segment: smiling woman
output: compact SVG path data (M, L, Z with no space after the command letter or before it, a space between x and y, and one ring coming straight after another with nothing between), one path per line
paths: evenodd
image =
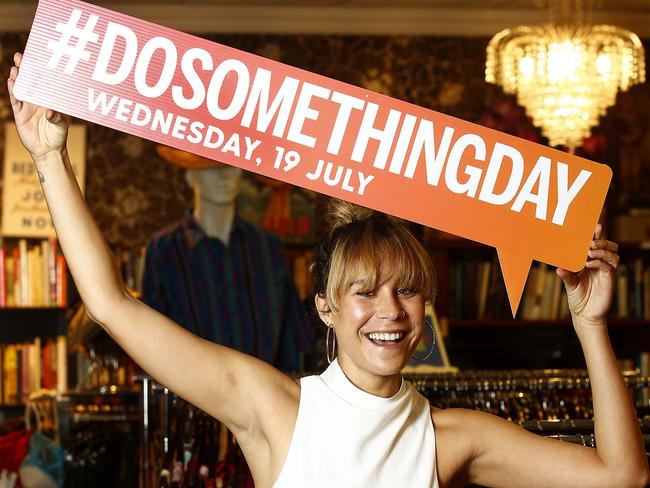
M398 388L401 381L400 372L410 357L419 340L424 319L424 303L432 300L435 292L435 279L432 261L427 251L409 229L406 222L347 202L331 199L327 211L330 230L321 240L312 266L317 307L321 317L337 338L339 362L350 378L368 392L372 390L372 379L363 377L369 375L394 376L393 381L385 385L390 389ZM388 397L396 391L384 390Z

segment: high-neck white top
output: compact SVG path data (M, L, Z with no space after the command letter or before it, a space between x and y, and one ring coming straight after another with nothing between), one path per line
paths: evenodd
M393 397L385 398L366 393L351 383L335 360L322 375L302 378L299 409L287 457L273 488L439 488L435 459L435 435L428 401L408 382L403 380L399 391Z

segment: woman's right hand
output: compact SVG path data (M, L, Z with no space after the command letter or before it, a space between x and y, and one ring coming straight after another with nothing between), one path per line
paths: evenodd
M71 119L63 114L29 103L20 101L15 98L13 90L22 59L22 53L15 53L14 58L14 65L11 69L7 85L18 133L23 144L30 153L35 162L45 157L49 152L60 152L65 149L68 127Z

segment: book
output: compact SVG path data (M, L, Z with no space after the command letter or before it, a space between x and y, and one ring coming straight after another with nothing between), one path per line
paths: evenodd
M550 320L558 320L560 316L561 301L563 297L562 293L564 288L564 287L561 277L555 272L552 285L552 297L550 309Z
M19 256L20 270L19 274L20 290L20 295L19 306L28 306L30 293L28 278L29 279L28 259L29 259L26 239L20 239L18 247L19 251Z
M61 307L65 307L67 303L67 272L66 263L63 255L57 255L56 260L56 270L57 292L57 297L56 304Z
M41 242L41 252L40 275L40 285L41 295L39 305L44 306L49 306L49 263L50 245L50 241L44 238Z
M67 344L65 336L58 336L56 340L56 378L57 382L56 389L58 394L61 394L67 391Z
M18 389L17 384L17 355L16 346L11 344L5 345L3 368L3 374L5 378L4 385L4 390L3 403L9 405L17 403L17 393Z
M650 267L646 267L643 271L643 320L650 320Z
M0 307L7 307L7 299L6 272L5 268L6 264L6 255L5 257L6 250L3 244L0 241Z
M50 306L57 306L57 266L56 262L57 250L57 242L56 238L52 237L49 240L48 269L49 293L49 298L48 302Z
M628 315L628 287L627 264L619 264L618 271L616 277L616 292L617 306L616 315L620 318L626 318Z
M477 300L477 319L481 320L485 318L488 292L488 288L490 280L491 263L488 261L482 261L479 266L477 293L478 291Z

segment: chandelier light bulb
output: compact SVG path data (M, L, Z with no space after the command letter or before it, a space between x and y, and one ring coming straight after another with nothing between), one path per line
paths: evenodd
M614 104L618 91L625 91L631 86L645 81L645 64L643 47L638 37L632 32L609 25L573 25L565 22L560 25L546 24L535 26L520 26L499 32L490 41L487 48L486 81L502 86L505 92L516 95L518 103L524 107L536 126L540 127L552 146L564 145L572 152L579 147L608 108Z

